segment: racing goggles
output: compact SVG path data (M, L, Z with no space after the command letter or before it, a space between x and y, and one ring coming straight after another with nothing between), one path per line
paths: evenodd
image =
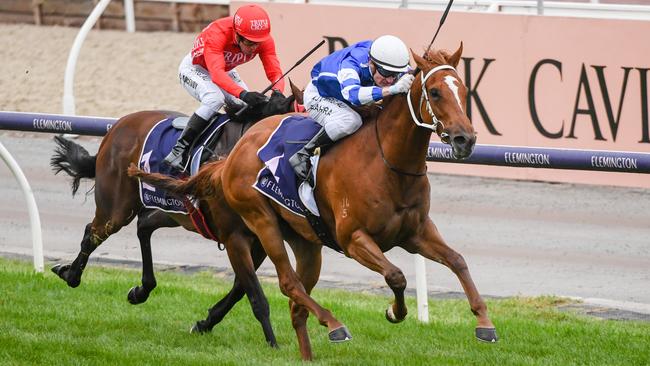
M387 70L382 67L377 63L373 62L378 73L385 78L389 78L393 77L397 78L398 77L400 73L399 71L395 71Z

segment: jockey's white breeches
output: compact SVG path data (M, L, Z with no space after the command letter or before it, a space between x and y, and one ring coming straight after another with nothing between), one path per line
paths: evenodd
M362 119L360 115L345 103L335 98L320 96L316 87L310 81L304 91L304 105L310 117L316 121L324 127L327 134L334 142L357 131L362 126Z
M201 103L200 107L195 112L197 115L206 120L210 120L225 104L230 105L244 105L245 103L236 97L223 90L213 82L207 70L199 65L193 65L191 55L189 54L184 57L179 66L178 70L180 83L189 94ZM248 90L247 86L241 79L237 71L233 69L228 72L228 76L236 83L246 90Z

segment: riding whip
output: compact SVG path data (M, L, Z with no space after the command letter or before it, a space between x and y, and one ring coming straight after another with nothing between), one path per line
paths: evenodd
M264 94L270 90L281 80L291 71L302 63L306 59L325 43L325 40L322 40L306 54L301 58L288 70L279 78L262 91L261 94ZM235 114L237 116L244 112L250 106L246 105Z
M450 0L441 18L437 29L434 35L423 56L424 57L426 57L440 30L446 19L454 0ZM420 70L416 67L415 71L414 69L413 75L417 74Z

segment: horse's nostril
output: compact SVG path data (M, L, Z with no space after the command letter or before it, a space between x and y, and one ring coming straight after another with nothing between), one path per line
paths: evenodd
M463 146L467 144L468 140L467 138L461 135L460 135L453 137L454 144L455 144L458 146Z

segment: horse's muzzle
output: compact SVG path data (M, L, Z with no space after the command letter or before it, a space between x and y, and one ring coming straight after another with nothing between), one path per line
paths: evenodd
M450 135L449 142L452 147L453 154L456 159L465 159L469 157L472 153L475 145L476 139L476 134L469 135L462 133L460 134L454 134Z

